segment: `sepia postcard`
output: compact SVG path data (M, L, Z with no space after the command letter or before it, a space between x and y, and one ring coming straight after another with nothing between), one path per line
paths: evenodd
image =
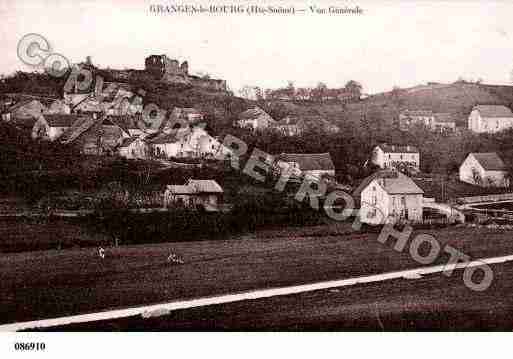
M506 1L298 0L294 1L152 0L5 0L0 3L0 292L0 331L6 335L29 333L36 336L10 340L6 345L11 356L24 352L51 354L47 332L303 332L472 332L513 330L513 21L513 3Z

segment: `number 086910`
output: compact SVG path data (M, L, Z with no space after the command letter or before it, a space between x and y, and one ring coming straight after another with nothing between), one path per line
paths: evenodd
M45 349L45 343L41 342L42 343L28 342L16 342L14 345L14 349L17 351L44 351Z

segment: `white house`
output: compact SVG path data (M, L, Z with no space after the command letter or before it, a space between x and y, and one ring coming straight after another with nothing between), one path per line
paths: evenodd
M477 133L494 133L513 127L513 113L510 108L502 105L476 105L470 113L468 120L468 129Z
M371 162L383 169L394 168L402 164L418 170L420 166L420 154L418 149L414 146L406 145L408 146L389 145L385 143L377 146L372 150Z
M320 178L324 175L335 176L335 167L329 153L305 154L291 154L283 153L277 156L277 166L282 170L290 171L292 175L299 176L303 175L314 178Z
M498 154L494 152L488 153L470 153L462 163L459 169L459 176L461 181L485 187L492 186L501 187L505 187L509 185L508 172L506 166Z
M360 202L360 219L363 223L376 224L393 223L398 221L419 222L423 220L423 190L416 185L409 177L395 170L381 170L366 178L355 191L352 195Z
M154 148L154 152L157 156L172 157L203 158L213 158L218 156L222 158L230 154L232 151L221 144L219 140L211 136L202 128L198 126L190 128L169 131L161 133L149 141Z
M263 130L268 128L277 123L273 118L262 109L260 107L256 106L245 111L239 114L237 123L239 127L245 128L249 128L253 130Z
M199 205L208 211L217 211L218 209L223 191L222 187L214 180L200 180L190 179L186 185L167 185L164 195L164 206L166 207L177 206L189 208L197 208Z
M144 140L136 136L132 136L134 137L125 138L119 147L118 152L120 156L129 159L144 159L148 157L149 151L148 146Z
M180 131L174 131L167 133L160 133L155 137L149 140L153 150L153 154L158 157L170 158L187 157L194 157L195 150L189 145L185 139L186 135L183 130Z

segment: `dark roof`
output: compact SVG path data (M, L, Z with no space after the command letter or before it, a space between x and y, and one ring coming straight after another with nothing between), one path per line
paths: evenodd
M335 168L329 153L307 154L289 154L283 153L278 156L278 161L289 162L296 162L299 166L300 170L304 171L315 170L334 170Z
M38 120L39 119L34 117L30 117L28 118L16 118L12 119L9 123L20 129L25 130L29 130L31 131L33 129L35 124Z
M417 153L420 151L414 146L408 146L410 145L405 146L395 145L391 145L384 143L377 146L380 148L386 153Z
M103 121L103 118L98 119L94 119L93 116L87 115L81 116L78 120L74 122L72 126L65 131L60 138L60 141L64 143L68 143L72 142L76 139L83 133L93 126L97 121Z
M110 121L114 124L118 126L125 132L129 135L129 130L134 129L142 129L140 128L142 127L138 126L138 121L142 121L141 116L133 115L107 115L106 119Z
M502 160L496 152L491 152L487 153L470 153L479 163L485 170L503 170L507 167Z
M71 127L75 121L76 122L79 118L86 116L75 114L44 114L43 116L46 121L50 127Z
M35 100L33 99L24 99L26 100L21 100L16 103L8 108L7 111L7 112L11 112L23 106L28 104L33 101Z
M513 117L513 113L510 108L507 107L502 105L478 105L474 107L474 110L478 110L480 113L481 117L486 118L494 118L509 117Z
M180 140L181 136L178 135L178 131L171 131L173 132L165 133L160 133L157 135L151 138L150 141L153 144L161 144L174 143Z

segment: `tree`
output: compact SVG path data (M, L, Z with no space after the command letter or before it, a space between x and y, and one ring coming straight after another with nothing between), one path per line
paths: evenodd
M351 80L347 82L345 86L346 91L347 91L354 95L354 97L359 98L360 98L363 87L359 82L352 80Z

